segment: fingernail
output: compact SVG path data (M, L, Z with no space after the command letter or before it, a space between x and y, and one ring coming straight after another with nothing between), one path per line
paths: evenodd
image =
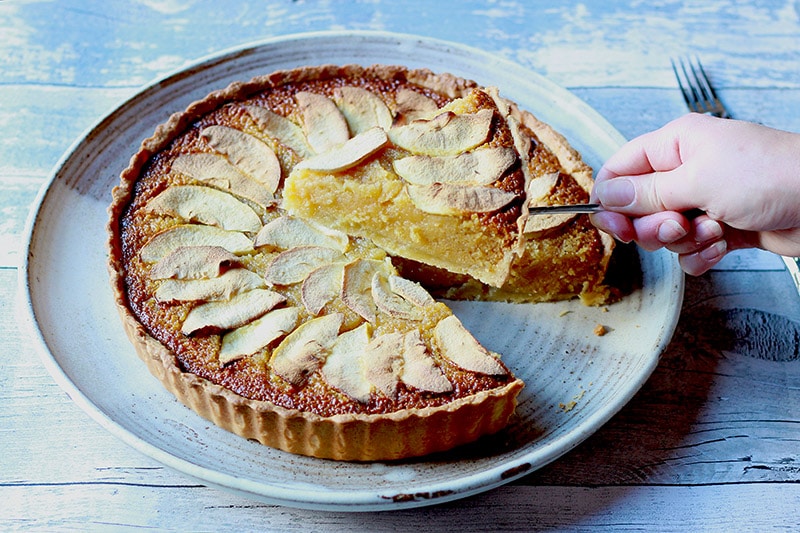
M698 224L695 230L695 234L697 242L705 242L720 239L723 235L723 229L720 223L712 219L707 219Z
M665 244L670 244L686 236L688 232L676 221L671 219L667 219L658 226L657 237L659 241Z
M629 205L635 200L635 190L633 185L629 179L617 178L601 182L596 185L595 190L598 198L601 204L607 207L624 207Z
M699 252L699 256L705 261L709 263L719 261L725 254L727 250L727 242L724 240L718 240Z

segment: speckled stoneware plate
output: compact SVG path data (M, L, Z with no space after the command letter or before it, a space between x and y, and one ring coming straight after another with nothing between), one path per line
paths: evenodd
M503 93L560 130L595 168L620 145L623 139L604 119L573 95L538 75L493 55L451 43L404 35L347 32L297 35L267 41L216 55L146 87L102 120L72 147L57 166L29 222L29 249L20 286L32 328L48 368L76 403L117 436L145 454L200 481L267 502L307 508L357 511L406 508L448 501L497 487L547 464L574 448L624 406L650 375L677 322L683 293L683 277L675 259L668 253L637 253L628 275L642 278L642 287L604 311L572 302L532 305L485 303L454 303L454 310L483 344L503 354L504 360L526 383L516 415L505 432L449 453L394 463L350 464L296 456L261 446L217 428L177 402L146 369L127 340L114 307L106 269L105 227L111 190L141 141L171 114L228 83L285 68L324 63L399 64L447 72L500 88ZM598 323L610 328L603 338L592 333Z

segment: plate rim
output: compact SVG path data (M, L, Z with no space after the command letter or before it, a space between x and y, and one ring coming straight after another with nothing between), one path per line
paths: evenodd
M270 503L308 509L348 511L368 511L398 509L431 505L459 499L487 491L530 473L529 453L460 478L461 489L452 492L447 481L431 481L426 486L432 496L398 501L375 490L329 491L311 491L301 488L271 485L244 479L206 467L176 456L124 428L92 401L68 376L51 350L38 323L31 292L31 263L36 243L36 225L45 201L55 182L75 153L92 135L137 100L188 75L257 51L262 48L294 42L333 38L346 39L392 39L401 43L418 42L492 60L535 76L536 80L566 95L579 107L578 112L600 125L609 138L621 145L626 140L604 117L578 97L545 77L510 60L467 45L413 34L378 31L361 30L357 31L324 31L287 34L237 45L203 56L152 80L115 105L77 137L54 166L31 207L25 225L23 255L18 278L17 309L21 325L34 340L35 348L48 371L57 383L80 408L105 429L130 446L155 460L205 484ZM654 354L643 369L638 385L629 389L615 401L591 412L577 429L578 435L571 431L536 450L546 458L539 468L559 458L579 445L624 407L650 377L675 330L684 293L684 278L676 259L670 256L668 260L672 267L667 285L676 289L677 311L661 329L662 335L655 345Z

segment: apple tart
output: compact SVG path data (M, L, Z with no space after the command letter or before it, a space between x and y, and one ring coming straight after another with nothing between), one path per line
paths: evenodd
M579 296L586 302L603 301L609 293L602 283L611 246L583 217L527 217L530 205L587 200L591 171L560 135L492 90L450 75L388 66L322 66L275 72L213 93L173 116L145 141L122 174L109 210L109 269L117 305L129 338L151 372L184 404L228 431L289 452L337 460L392 460L447 450L505 428L523 385L491 350L481 345L444 303L433 298L430 292L456 298L538 301Z

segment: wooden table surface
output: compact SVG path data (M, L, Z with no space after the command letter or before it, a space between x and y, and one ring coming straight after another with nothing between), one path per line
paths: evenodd
M19 268L25 248L25 223L36 197L62 154L91 125L148 82L208 54L253 41L294 33L324 30L377 30L416 34L466 44L503 56L547 77L584 99L629 139L686 112L670 68L670 57L698 53L725 103L736 117L800 132L800 4L793 1L734 2L598 0L556 2L395 0L329 1L86 0L26 1L0 1L0 439L0 530L123 530L127 529L324 531L331 530L671 530L678 531L799 529L800 518L800 300L780 259L762 252L736 253L707 275L687 279L684 304L676 332L651 379L618 415L572 452L544 468L492 491L441 505L382 513L317 512L263 504L203 485L146 457L111 435L71 402L45 369L16 313Z

